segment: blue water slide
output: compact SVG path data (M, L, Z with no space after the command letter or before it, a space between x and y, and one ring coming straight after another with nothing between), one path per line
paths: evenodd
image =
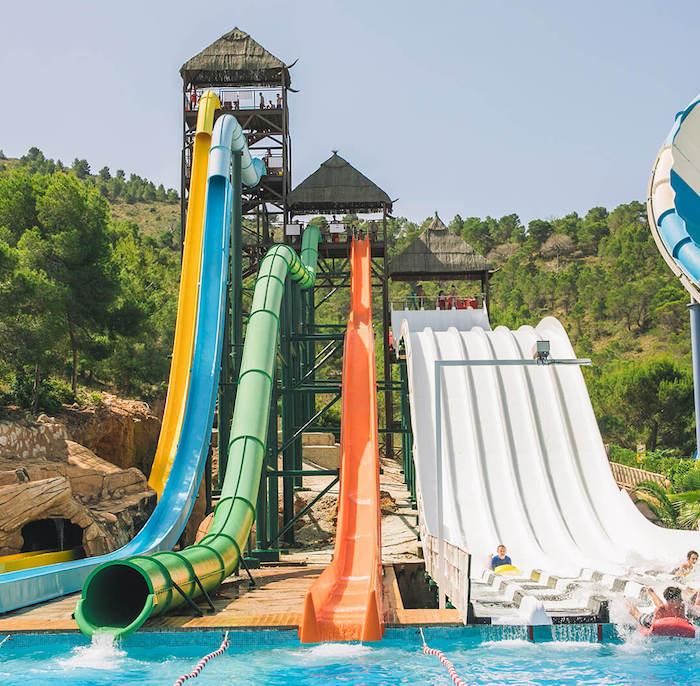
M105 562L172 548L182 534L197 496L208 452L220 370L224 326L233 185L230 177L232 149L242 153L242 180L247 185L255 185L265 171L262 161L250 158L241 127L232 115L222 115L214 126L209 159L197 322L190 381L180 440L171 472L161 498L145 526L128 544L110 554L36 568L0 574L0 613L42 602L80 590L85 579L94 568Z
M700 102L698 95L690 104L676 115L674 123L659 153L651 176L648 205L649 221L652 232L662 255L671 268L694 298L698 301L700 294L700 196L698 192L698 170L700 163L700 109L696 109Z

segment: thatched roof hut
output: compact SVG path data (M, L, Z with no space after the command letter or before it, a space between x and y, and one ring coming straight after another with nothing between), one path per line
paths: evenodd
M480 280L485 283L491 270L491 264L470 245L459 236L449 231L436 212L429 226L418 236L398 255L392 260L389 266L390 275L393 280L414 281L425 280L442 281L453 280Z
M351 165L334 151L332 156L327 160L314 172L292 190L288 197L288 203L291 212L298 215L315 213L324 214L348 212L368 213L382 211L385 207L389 212L393 204L387 193Z
M222 36L182 65L180 73L186 85L231 86L289 86L291 81L288 67L280 59L273 55L245 32L236 27Z

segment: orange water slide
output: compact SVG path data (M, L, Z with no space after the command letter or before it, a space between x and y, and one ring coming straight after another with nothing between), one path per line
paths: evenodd
M303 643L351 640L376 641L381 639L384 631L382 603L381 522L379 494L379 462L375 357L371 294L371 253L369 239L353 241L351 248L351 309L345 336L343 365L340 488L336 537L333 560L307 593L299 635Z

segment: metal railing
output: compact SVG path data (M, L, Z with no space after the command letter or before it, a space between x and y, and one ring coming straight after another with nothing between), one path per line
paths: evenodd
M391 301L391 310L450 310L479 309L483 307L485 295L481 293L479 294L460 295L448 294L443 296L433 297L422 295L410 295L403 299Z
M278 89L248 89L242 88L236 89L226 88L212 89L202 89L190 90L184 94L185 110L194 112L198 110L200 97L206 91L214 91L218 96L224 110L278 110L283 108L282 91Z

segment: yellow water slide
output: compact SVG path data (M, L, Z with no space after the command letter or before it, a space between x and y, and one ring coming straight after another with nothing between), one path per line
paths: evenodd
M202 243L208 160L215 112L220 106L219 98L209 90L200 97L196 132L194 141L188 209L184 242L177 316L168 388L161 431L148 484L161 497L172 466L180 436L190 377L190 367L194 343L202 249Z
M76 548L65 550L45 550L13 554L0 556L0 573L9 572L63 562L73 561L81 556L82 548Z

